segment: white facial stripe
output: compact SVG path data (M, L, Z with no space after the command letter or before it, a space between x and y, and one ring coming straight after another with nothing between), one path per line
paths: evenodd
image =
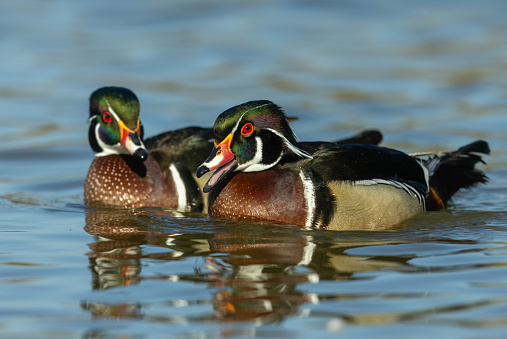
M238 120L233 128L231 132L231 134L234 134L238 127L243 117L246 113L246 112L242 114L242 115Z
M257 172L265 170L277 165L283 156L282 152L279 156L273 163L269 164L263 164L262 161L263 144L261 138L257 136L255 139L256 141L256 152L254 158L249 161L238 166L235 171L250 172ZM298 148L289 142L286 137L279 132L275 130L270 128L265 129L270 131L282 139L283 142L293 153L302 158L313 159L307 152L303 150ZM233 128L231 132L232 136L236 132L245 114L251 111L265 106L272 105L272 103L267 103L252 108L244 112L238 120ZM210 162L208 165L209 168L213 167Z
M119 116L116 113L109 104L107 100L107 99L104 98L105 101L107 105L108 109L109 112L113 115L117 122L121 121L120 120Z
M251 111L259 108L262 107L266 106L271 105L271 103L267 103L267 104L260 105L250 109L244 112L238 120L231 132L231 134L234 134L238 127L245 114Z
M177 169L174 164L169 165L169 169L172 175L173 180L175 184L176 189L178 198L178 211L185 211L187 207L186 187Z
M252 172L252 170L248 170L249 166L254 166L262 161L263 143L259 136L255 137L256 143L256 152L254 158L253 158L247 162L242 164L237 167L236 171Z
M99 134L100 124L95 125L95 134L97 142L102 151L95 154L95 156L99 157L118 154L131 154L128 150L129 148L132 152L132 155L136 151L140 148L144 148L144 145L142 141L140 146L134 144L130 138L127 138L125 147L122 146L120 142L113 145L109 145L104 143L100 138Z
M303 185L305 202L306 202L307 216L305 224L306 227L311 227L314 220L314 214L316 206L315 195L315 188L311 177L306 174L301 170L299 174Z
M259 136L255 137L256 143L256 152L254 158L247 162L238 166L235 171L252 172L259 172L270 168L277 164L281 160L281 155L276 161L271 164L265 164L261 163L262 159L263 145L261 138Z
M129 152L123 148L120 142L113 145L109 145L104 143L100 138L99 133L100 124L97 124L95 128L95 133L96 139L99 145L102 150L101 152L95 154L95 156L99 157L118 154L129 154ZM117 121L119 121L119 117L114 111L105 98L104 99L108 107L109 112L114 116ZM91 121L94 117L90 118L90 122Z
M261 162L262 161L263 149L263 143L260 137L256 136L258 137L255 137L256 143L256 152L254 157L250 162L254 163L252 164L257 164Z
M95 156L99 157L117 154L129 154L127 150L123 148L120 142L117 143L113 145L108 145L103 142L100 138L99 136L99 132L100 124L97 124L95 128L95 134L97 142L99 146L102 150L101 152L95 154Z
M300 157L303 158L312 159L312 156L305 151L296 147L287 140L284 135L283 135L279 132L273 129L269 128L266 129L272 132L278 136L283 140L285 145L294 153Z
M95 131L96 139L103 152L97 153L96 152L96 156L105 156L115 154L131 154L128 150L132 150L132 154L136 152L140 148L145 148L144 143L140 141L141 145L134 144L130 138L126 139L125 147L122 146L120 142L113 145L108 145L102 142L102 141L99 137L99 130L100 126L98 123ZM113 116L118 123L121 120L117 114L109 104L106 98L104 98L108 108L108 110ZM91 120L93 117L89 119Z
M237 167L235 171L250 172L259 172L272 168L275 164L276 166L276 162L272 164L264 164L260 163L256 164L252 164L246 163L242 165Z

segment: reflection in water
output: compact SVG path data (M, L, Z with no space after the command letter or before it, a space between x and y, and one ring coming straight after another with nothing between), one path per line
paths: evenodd
M213 295L215 313L219 319L232 320L252 320L257 319L266 322L273 322L281 320L287 315L295 313L298 309L298 305L308 302L317 302L316 296L302 292L297 289L298 284L318 281L318 275L312 272L297 270L297 266L305 266L310 262L315 246L310 237L295 237L289 240L280 236L259 235L254 237L238 233L215 234L209 241L211 253L228 253L227 257L222 260L208 255L207 262L214 272L209 277L213 287L226 289Z
M136 284L139 283L140 265L139 255L141 251L140 246L131 246L129 247L121 248L100 252L102 256L90 257L90 266L93 276L93 289L104 289L126 285Z
M230 227L227 232L177 234L168 232L151 220L153 212L121 210L89 210L86 219L86 231L96 237L96 241L88 245L91 250L88 254L92 276L92 289L101 290L141 283L145 280L186 281L207 285L207 289L212 292L211 299L201 303L213 305L213 312L208 316L215 320L232 321L254 320L263 323L279 322L289 315L301 313L300 304L318 304L321 298L335 298L306 292L302 285L327 280L366 279L353 277L358 272L397 268L401 270L409 269L405 259L395 258L376 258L347 255L346 251L357 246L384 244L390 240L364 239L360 242L351 237L343 242L315 242L312 233L294 229L278 228L273 229ZM189 257L202 257L202 268L194 268L194 272L175 275L142 275L142 261L148 259L163 261L183 260ZM88 310L97 318L141 317L142 306L136 303L107 304L99 302L82 302L82 307ZM158 247L157 253L144 253L147 245ZM191 305L192 301L186 300L184 304Z
M89 210L86 217L86 225L84 229L90 234L95 236L96 242L87 244L91 251L87 254L90 261L90 266L93 276L93 289L105 289L125 285L138 284L141 280L141 259L173 260L178 258L183 254L177 249L177 244L172 244L173 235L154 228L149 222L149 217L155 215L157 211L109 209ZM142 245L153 245L159 247L166 247L167 251L155 253L143 253ZM190 252L198 250L194 246Z
M427 238L433 231L422 228L417 232L400 230L388 232L340 232L316 230L302 230L290 227L225 221L225 226L218 224L205 228L201 219L181 218L160 210L118 210L92 209L87 212L85 230L96 238L89 245L89 259L93 290L105 292L125 288L125 292L142 296L117 298L107 293L96 293L93 300L85 300L80 305L97 319L133 319L166 324L209 324L219 322L225 327L222 337L238 333L234 326L278 323L292 319L326 319L322 327L329 331L341 331L343 325L362 324L373 325L406 322L453 324L455 315L470 314L469 319L473 323L504 324L503 320L497 318L474 320L474 314L503 305L504 300L497 298L472 299L456 305L456 293L466 293L456 289L455 279L478 282L469 288L488 289L480 284L475 271L480 270L490 280L505 266L498 255L484 256L488 251L494 254L504 251L506 245L498 243L494 249L476 241L483 232L482 226L464 228L452 221L452 232L464 233L478 231L460 240ZM448 212L421 217L420 223L426 220L431 227L452 217ZM276 335L291 336L287 331ZM467 224L466 213L461 220ZM156 291L149 297L153 285Z
M141 310L141 306L138 304L130 303L108 304L99 303L93 302L83 302L81 305L82 308L90 311L94 318L116 319L135 318L142 318Z

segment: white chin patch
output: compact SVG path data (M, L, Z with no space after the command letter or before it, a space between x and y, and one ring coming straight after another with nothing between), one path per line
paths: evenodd
M100 138L99 132L100 124L97 124L95 128L95 134L97 142L102 150L102 151L95 154L95 156L99 157L118 154L129 154L128 151L124 149L122 145L119 142L114 145L109 145L104 143Z
M238 166L237 171L248 172L258 172L266 170L272 167L277 164L280 160L282 156L281 153L279 158L274 162L270 164L266 164L262 163L263 149L263 145L262 140L258 135L255 139L256 143L256 152L254 157L249 161L242 164Z
M238 166L238 169L236 170L243 172L258 172L266 170L272 168L275 164L276 166L276 162L272 164L260 164L262 163L256 164L251 164L249 165L248 163Z

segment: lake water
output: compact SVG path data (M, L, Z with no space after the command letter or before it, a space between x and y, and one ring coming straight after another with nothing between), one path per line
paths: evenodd
M118 1L21 0L0 2L0 338L408 338L507 338L507 19L507 2L495 1L287 1ZM452 150L476 139L489 140L493 152L483 168L491 178L489 184L458 194L449 210L420 215L386 232L304 230L289 226L210 219L200 215L182 215L154 209L127 211L89 209L82 203L84 178L94 155L87 142L88 95L104 85L120 85L134 90L140 99L146 136L191 125L210 126L221 111L248 100L269 99L284 107L287 113L300 119L292 124L300 140L329 140L349 136L364 128L381 128L385 145L407 151Z

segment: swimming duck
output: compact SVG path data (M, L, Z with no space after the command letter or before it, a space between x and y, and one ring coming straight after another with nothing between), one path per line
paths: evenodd
M452 152L440 155L411 156L398 150L366 144L340 144L314 149L311 143L298 142L282 109L271 101L261 100L247 102L229 109L220 114L214 124L214 146L209 157L197 170L196 175L200 177L209 172L214 171L203 188L204 192L209 192L209 214L213 216L242 219L246 218L312 227L335 229L356 229L375 230L388 228L421 212L445 208L454 193L463 188L468 188L487 181L486 174L474 168L476 164L482 161L482 155L489 154L489 145L484 141L477 141Z
M193 166L186 161L196 155L207 154L212 147L210 129L191 127L171 132L143 141L143 126L139 119L140 109L139 100L130 89L119 87L103 87L93 92L90 97L89 140L90 146L95 152L95 157L90 166L84 185L84 202L91 206L111 206L131 208L144 207L158 207L184 211L202 211L204 207L202 194L193 175L197 164ZM164 145L171 145L177 143L178 147L170 148L171 152L164 152Z
M182 211L207 212L207 199L204 199L202 190L207 178L198 178L194 175L196 169L213 148L213 128L189 127L163 133L144 140L143 126L139 118L140 112L140 104L138 98L131 90L121 87L102 87L93 92L90 97L88 138L91 147L95 152L95 157L90 166L84 185L84 202L91 206L105 206L129 208L148 207L158 207ZM380 143L382 136L379 131L369 130L343 141L353 141L363 143ZM332 143L314 143L310 146L316 150L342 141L337 141Z

